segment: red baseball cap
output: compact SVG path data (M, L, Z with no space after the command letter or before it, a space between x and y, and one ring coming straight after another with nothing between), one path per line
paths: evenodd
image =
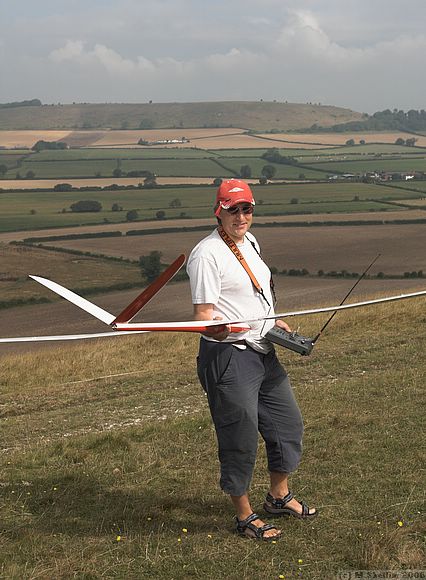
M255 205L255 201L251 189L247 183L238 179L230 179L222 182L217 191L216 203L214 212L216 216L219 216L221 209L227 209L239 203L246 202Z

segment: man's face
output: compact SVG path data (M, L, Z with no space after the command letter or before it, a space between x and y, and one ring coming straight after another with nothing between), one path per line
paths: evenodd
M222 226L226 233L236 242L240 242L243 240L244 236L249 229L252 223L253 215L252 211L253 207L250 203L244 202L233 206L227 210L222 208L219 216L222 223Z

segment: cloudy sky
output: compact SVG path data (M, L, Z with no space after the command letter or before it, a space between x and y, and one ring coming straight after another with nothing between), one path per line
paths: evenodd
M387 108L410 109L426 108L426 0L30 0L0 0L0 102L39 98L45 103L96 102L158 102L224 100L271 100L333 104L368 113Z

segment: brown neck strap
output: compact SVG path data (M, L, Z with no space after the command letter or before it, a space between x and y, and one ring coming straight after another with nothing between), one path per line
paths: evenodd
M234 241L225 231L222 226L217 227L218 232L222 239L233 253L247 273L255 289L259 293L269 306L271 306L265 295L263 290L250 268L247 263L244 257L238 248L236 243Z

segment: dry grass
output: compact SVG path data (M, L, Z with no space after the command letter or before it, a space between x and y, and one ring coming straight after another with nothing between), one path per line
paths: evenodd
M176 133L195 127L225 127L229 128L242 127L265 131L278 127L284 130L289 130L309 127L316 122L320 127L362 119L362 114L340 107L293 103L269 102L228 101L222 102L171 103L107 104L84 104L32 107L23 107L0 110L0 126L4 129L54 129L60 127L75 129L80 126L84 131L86 125L92 127L97 131L104 128L123 129L123 122L130 128L139 128L142 119L156 128L176 128Z
M333 578L339 570L419 569L424 561L421 514L424 497L421 468L424 462L421 451L425 365L424 301L419 300L350 313L336 320L333 332L325 336L307 360L280 349L279 355L288 368L306 421L304 463L291 480L295 491L321 509L319 519L307 525L297 521L279 521L286 537L279 543L265 546L231 536L232 508L218 489L214 434L194 367L197 337L186 335L134 337L104 343L78 345L2 360L3 452L1 459L1 575L7 579L129 578L214 579L277 578L316 580ZM257 510L266 489L264 454L261 450L252 486L252 497ZM317 327L321 319L311 317L310 324Z

